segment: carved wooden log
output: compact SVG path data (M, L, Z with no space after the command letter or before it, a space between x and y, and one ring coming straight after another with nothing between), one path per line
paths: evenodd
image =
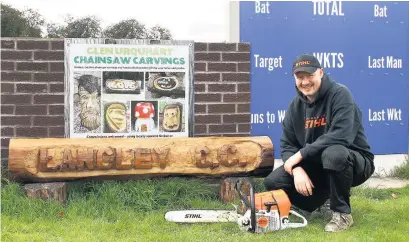
M67 199L67 184L64 182L57 182L53 183L42 183L26 184L24 187L24 192L27 197L31 199L32 199L55 200L61 204L65 204Z
M203 175L208 176L249 174L258 170L270 172L274 168L273 145L269 137L260 136L258 137L188 137L127 139L109 138L91 138L87 139L75 138L11 139L9 146L9 170L13 179L44 181L68 180L93 177L118 178L133 176L139 177L143 176L190 175Z

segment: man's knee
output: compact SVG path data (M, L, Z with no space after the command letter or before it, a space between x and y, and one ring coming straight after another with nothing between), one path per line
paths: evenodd
M283 167L280 167L273 171L266 177L265 178L263 182L264 186L267 190L276 190L286 188L290 186L291 186L291 182L288 178L288 174L284 171Z
M277 183L276 179L273 178L275 177L268 176L264 179L263 184L264 182L264 188L265 186L266 190L270 191L271 190L276 190L278 186L277 187Z
M348 161L348 158L350 154L349 150L345 147L341 145L332 145L334 146L330 146L323 151L321 157L323 165L323 168L326 169L335 171L339 171L343 170L346 166Z

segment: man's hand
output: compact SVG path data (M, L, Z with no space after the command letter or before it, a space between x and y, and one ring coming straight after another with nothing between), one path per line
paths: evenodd
M299 152L297 152L288 159L284 164L284 170L291 175L293 175L292 170L293 166L294 166L299 163L302 159L301 153Z
M294 184L296 189L298 192L299 193L305 196L313 195L312 194L312 190L314 187L314 186L309 177L306 173L302 167L297 167L293 169L294 180Z

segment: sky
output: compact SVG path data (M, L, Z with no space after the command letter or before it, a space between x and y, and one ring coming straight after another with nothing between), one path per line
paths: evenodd
M96 0L2 0L2 3L11 5L13 7L22 10L27 7L37 10L48 22L52 22L63 23L65 15L69 14L75 17L90 15L94 15L101 19L102 28L127 18L134 18L148 27L151 27L157 24L170 30L174 39L213 42L228 41L228 10L229 0L123 0L108 0L106 1ZM184 6L184 10L180 9Z

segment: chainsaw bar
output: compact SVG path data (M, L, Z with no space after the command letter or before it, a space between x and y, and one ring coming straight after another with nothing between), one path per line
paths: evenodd
M237 219L242 216L233 210L181 210L179 211L169 211L165 213L165 219L170 222L187 223L196 223L200 222L207 223L232 222L237 222Z

